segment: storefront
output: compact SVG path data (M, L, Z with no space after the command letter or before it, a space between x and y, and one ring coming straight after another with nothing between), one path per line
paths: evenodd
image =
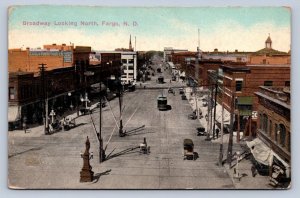
M263 142L258 138L256 138L252 141L246 142L246 143L250 150L254 158L259 165L269 172L270 182L269 184L275 187L286 187L290 184L291 176L291 169L290 164L285 161L277 154ZM259 168L257 172L260 172Z

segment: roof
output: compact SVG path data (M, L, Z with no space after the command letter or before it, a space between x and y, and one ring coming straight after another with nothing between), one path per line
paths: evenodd
M251 54L256 55L288 55L288 53L280 51L270 48L264 48L262 49L257 51Z

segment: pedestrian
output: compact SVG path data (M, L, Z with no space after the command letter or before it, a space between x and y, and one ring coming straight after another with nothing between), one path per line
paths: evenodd
M255 166L253 164L251 168L252 176L253 177L255 177L257 173L256 170Z
M25 135L27 131L26 132L27 125L26 127L26 122L27 118L25 117L24 116L22 125Z
M219 136L219 129L216 129L216 138L220 137Z

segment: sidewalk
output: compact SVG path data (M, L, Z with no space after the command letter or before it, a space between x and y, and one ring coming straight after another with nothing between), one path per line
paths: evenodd
M238 167L235 158L232 162L232 167L230 168L228 164L224 163L224 169L230 177L236 189L273 189L273 186L268 185L269 181L269 176L263 176L258 174L253 177L251 169L252 163L249 158L245 158L238 162ZM241 139L239 143L237 143L236 138L236 131L233 134L233 146L232 150L233 156L237 151L241 154L245 151L246 145L246 141L243 140L242 134L240 135ZM206 97L204 96L202 97L197 97L197 103L198 109L200 109L204 118L201 119L197 118L202 126L207 130L207 122L205 116L207 113L207 107L203 107L202 99ZM192 88L188 86L185 90L185 94L193 111L196 110L196 93L191 96ZM223 134L223 160L225 160L227 156L227 147L229 140L229 134ZM221 144L221 135L216 139L212 139L211 142L213 144ZM234 174L234 170L239 173L239 177L236 177L236 174ZM211 135L212 138L212 134Z
M8 133L10 137L40 137L45 135L44 130L44 124L40 125L32 127L26 129L26 134L24 130L19 130L9 131ZM77 116L77 111L72 111L74 112L68 114L68 112L65 113L59 121L63 121L63 117L68 118L71 120L75 120L80 117L85 115L79 112L79 116ZM97 103L91 105L89 108L91 111L98 107L99 102L95 102Z

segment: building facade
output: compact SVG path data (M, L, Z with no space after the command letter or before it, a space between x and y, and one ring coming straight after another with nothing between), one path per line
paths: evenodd
M271 184L278 184L275 182L283 182L290 181L290 177L291 153L291 140L290 119L291 115L290 108L290 87L271 87L261 86L259 90L255 94L258 98L258 121L257 136L270 151L270 159L269 161ZM282 174L280 178L273 178L272 175L275 171L278 171Z

